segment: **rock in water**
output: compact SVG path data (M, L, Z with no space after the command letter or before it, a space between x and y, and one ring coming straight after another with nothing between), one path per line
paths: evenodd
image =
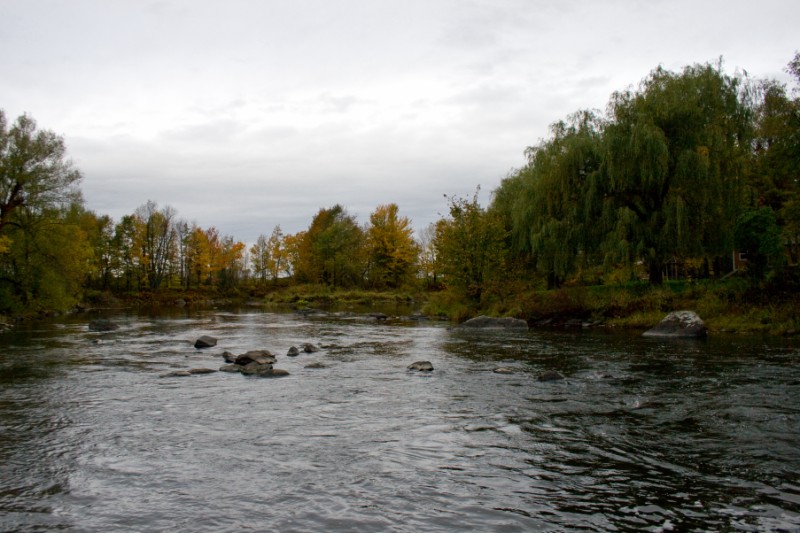
M242 365L243 366L253 362L263 365L276 363L276 358L267 350L251 350L241 355L237 356L233 362L238 365Z
M314 353L320 350L319 349L318 347L310 343L306 343L305 345L304 343L303 351L306 353Z
M217 339L210 336L204 335L197 339L194 345L194 347L199 349L212 347L217 344Z
M88 326L90 331L96 331L101 332L112 331L118 329L119 325L110 320L106 319L96 319L90 321Z
M295 346L291 346L293 347L290 347L287 353L287 356L293 357L298 356L300 352L299 349Z
M701 338L707 336L707 329L703 321L695 312L683 310L669 313L659 324L643 333L643 336L652 337L670 337L693 338Z
M461 327L466 328L500 328L507 329L511 328L528 329L528 325L525 320L509 317L495 318L482 315L468 320L461 324Z
M428 361L417 361L408 366L408 370L426 371L427 372L435 370L432 363Z
M493 369L493 373L502 374L512 374L514 373L514 369L510 367L498 367Z
M537 380L542 382L563 380L564 376L560 373L556 371L545 371L537 377Z

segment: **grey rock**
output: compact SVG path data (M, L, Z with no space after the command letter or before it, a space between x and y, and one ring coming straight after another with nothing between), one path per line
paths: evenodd
M194 345L195 348L200 349L216 346L217 342L216 338L210 336L204 335L197 339Z
M209 368L205 368L201 367L199 368L191 368L188 372L193 375L198 375L216 373L217 371Z
M468 320L461 324L462 328L484 328L521 329L528 329L528 323L524 320L510 317L496 318L482 315Z
M299 349L295 346L291 346L293 347L290 347L287 353L287 356L294 357L298 356L300 353Z
M707 336L707 329L703 321L695 312L684 310L669 313L659 324L643 333L643 336L652 337L670 337L693 338L701 338Z
M429 372L434 370L432 363L428 361L417 361L408 366L408 370L412 370Z
M270 364L270 365L276 362L276 358L267 350L252 350L240 355L235 358L234 363L241 366L247 365L252 362L255 362L262 365Z

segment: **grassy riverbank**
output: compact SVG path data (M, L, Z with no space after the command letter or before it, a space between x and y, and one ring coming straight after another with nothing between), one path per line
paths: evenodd
M735 278L722 281L689 281L667 282L660 286L652 286L644 282L610 286L577 286L551 290L518 290L487 299L479 304L465 300L448 291L427 292L422 290L376 291L335 289L322 285L295 285L287 284L247 291L223 292L215 290L168 290L124 294L94 293L84 307L98 309L112 309L158 307L202 307L236 305L252 305L275 309L318 309L359 312L377 310L391 314L407 314L418 312L431 316L447 317L454 322L460 322L480 314L523 318L533 325L556 325L579 321L619 328L646 329L656 324L670 311L685 309L696 311L706 323L711 332L752 333L789 336L800 333L800 294L792 284L752 286L746 279Z

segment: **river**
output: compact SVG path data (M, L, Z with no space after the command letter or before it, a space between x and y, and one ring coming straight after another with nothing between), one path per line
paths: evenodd
M205 310L166 315L127 314L110 317L122 327L108 334L88 331L88 315L24 325L0 338L0 531L299 531L800 531L800 341L746 337L712 337L704 341L667 341L602 330L464 331L442 323L343 315L307 316L246 310ZM269 379L220 372L186 377L158 377L167 372L198 367L220 368L222 351L240 352L269 348L290 376ZM309 342L321 347L319 352L286 358L287 348ZM218 346L198 351L191 343L202 334L217 337ZM436 369L429 374L405 369L417 360L430 360ZM540 382L536 376L551 369L565 375L564 380ZM512 374L492 373L497 366L511 367ZM311 362L323 363L326 368L305 368Z

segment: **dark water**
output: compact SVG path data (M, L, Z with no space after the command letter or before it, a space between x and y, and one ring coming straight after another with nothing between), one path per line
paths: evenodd
M109 334L87 331L88 316L42 324L0 338L0 531L652 531L800 531L800 348L793 341L717 337L704 342L674 342L598 332L463 332L439 324L385 323L350 317L306 318L285 314L211 311L175 317L115 316L122 328ZM238 353L263 347L272 350L292 376L272 380L225 373L159 379L168 370L220 366L223 349ZM322 346L322 351L288 359L286 349L305 341ZM189 342L205 333L219 338L218 347L197 351ZM437 368L432 374L408 373L406 365L426 358ZM557 382L538 382L537 374L556 369L568 378ZM500 365L516 369L510 376L490 372ZM303 368L316 361L329 365L322 369Z

